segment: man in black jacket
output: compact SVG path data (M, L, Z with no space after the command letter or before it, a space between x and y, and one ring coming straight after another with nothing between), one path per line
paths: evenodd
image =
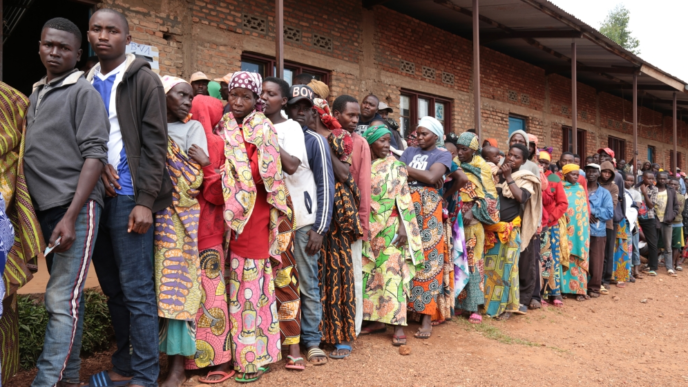
M113 381L131 380L129 386L156 387L159 373L158 348L158 324L153 262L154 237L153 214L172 204L172 184L165 167L167 151L166 98L160 79L151 69L147 62L125 53L126 46L131 40L127 19L120 13L110 9L101 9L92 16L89 23L88 39L100 61L90 72L87 78L99 92L108 111L111 129L108 144L108 162L102 175L107 194L93 260L102 290L108 297L108 304L117 341L117 349L112 357L113 369L95 376L100 379L109 378Z

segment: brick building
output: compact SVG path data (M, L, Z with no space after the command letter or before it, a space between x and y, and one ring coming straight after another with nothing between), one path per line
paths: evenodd
M390 0L284 0L285 79L300 73L309 73L329 84L333 97L347 93L360 99L371 92L394 108L393 118L403 121L406 128L426 113L438 117L449 130L459 133L474 126L473 67L473 43L464 23L470 0ZM91 10L103 7L118 9L128 17L134 42L157 50L159 72L188 78L194 71L203 71L213 79L243 68L272 75L275 57L275 0L35 0L33 8L54 7L55 11L45 18L61 14L83 27ZM490 35L480 50L481 82L481 113L483 138L493 137L505 145L509 128L521 125L540 138L540 146L553 145L556 158L564 148L572 149L572 84L570 74L542 66L549 40L527 37L492 42ZM633 116L632 91L622 87L609 89L599 79L623 83L623 79L599 72L596 77L578 77L578 151L587 154L611 145L624 158L631 159L633 151ZM658 86L655 93L649 86L638 95L638 150L641 161L650 157L668 168L673 150L672 116L667 104L667 92L678 93L679 103L688 100L684 87ZM489 16L482 19L481 28L498 26L508 32L510 23L536 23L546 16L582 30L579 40L604 46L588 26L543 0L481 0ZM25 29L19 36L11 36L4 46L4 80L12 85L33 83L43 74L39 71L8 67L8 61L23 55L40 64L34 45L40 32L37 18L18 22L17 30ZM678 167L685 167L688 144L688 124L679 110L678 131ZM669 84L685 83L653 67L654 78L643 71L638 79L670 79ZM640 67L640 58L630 57L618 46L606 49ZM617 63L598 56L581 65L611 66ZM515 41L529 43L530 51L519 48ZM567 46L574 39L564 39ZM537 55L530 52L540 48Z

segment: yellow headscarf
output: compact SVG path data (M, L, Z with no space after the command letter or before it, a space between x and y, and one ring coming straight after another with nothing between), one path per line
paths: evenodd
M562 169L563 175L567 175L569 173L573 171L579 171L580 169L580 167L576 164L566 164L568 165L564 165Z

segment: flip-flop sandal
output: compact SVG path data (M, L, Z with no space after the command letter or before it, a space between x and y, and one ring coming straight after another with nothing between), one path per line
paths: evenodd
M445 320L441 320L439 321L431 321L431 326L437 326L445 323L447 321Z
M307 356L307 360L312 364L316 366L327 364L328 360L326 353L323 351L318 347L313 347L308 350ZM313 362L312 359L316 357L319 357L324 358L325 361L319 362Z
M644 273L647 274L645 275L656 277L654 276L658 276L657 275L656 271L651 270Z
M482 323L482 316L476 313L472 313L468 319L469 322L473 324L478 324Z
M387 329L388 328L384 327L377 329L370 329L366 327L362 329L361 328L360 336L367 335L369 335L381 333L385 333Z
M615 285L619 288L624 288L626 287L626 283L624 282L619 282Z
M586 295L580 295L575 299L580 302L586 301L590 299L590 296Z
M397 335L393 336L392 345L395 346L399 346L406 345L407 342L406 337L405 335L401 336L395 336Z
M130 380L118 381L112 381L107 371L102 371L93 375L89 378L89 382L88 387L107 387L120 386L124 386L130 383Z
M235 381L239 383L250 383L255 382L261 379L261 377L270 369L267 367L262 367L258 368L258 372L255 373L256 376L249 378L247 378L248 373L244 373L240 376L235 377Z
M421 332L419 329L414 335L415 338L425 340L430 338L432 334L432 332Z
M297 357L295 358L289 355L287 358L288 360L286 365L285 366L286 369L291 370L296 370L301 371L305 370L305 364L303 364L304 359L301 357ZM300 360L301 364L297 364ZM290 361L293 364L289 364Z
M563 301L556 299L552 302L552 303L554 307L559 308L563 308L564 306L564 305Z
M218 384L223 382L227 380L236 374L236 373L233 369L230 373L222 371L212 371L207 374L206 377L200 378L199 377L198 381L205 384ZM221 379L207 379L212 376L221 376Z
M335 349L336 350L331 353L330 353L329 357L333 359L343 359L351 355L352 347L348 345L344 344L335 344ZM350 351L347 354L343 355L339 355L335 354L340 350Z

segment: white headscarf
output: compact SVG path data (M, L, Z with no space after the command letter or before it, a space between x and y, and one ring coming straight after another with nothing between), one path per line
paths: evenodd
M443 126L436 118L428 116L424 116L419 122L418 127L422 127L429 130L438 137L437 142L437 146L444 146L444 131Z
M510 147L511 140L514 135L519 134L523 137L526 143L526 148L530 147L529 146L529 137L527 133L523 130L517 130L515 131L509 135L508 139L507 146Z

